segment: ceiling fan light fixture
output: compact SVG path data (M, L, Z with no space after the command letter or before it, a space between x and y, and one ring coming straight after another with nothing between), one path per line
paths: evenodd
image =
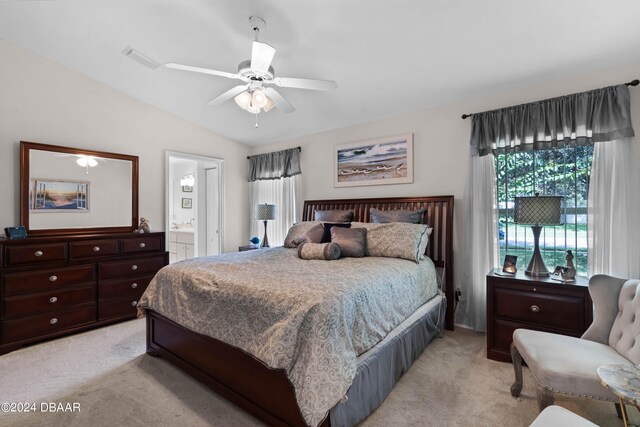
M266 96L262 90L258 89L257 89L253 91L251 99L251 105L256 106L254 107L262 108L266 106L268 101Z
M268 112L269 111L274 107L276 106L276 104L270 97L266 96L267 100L267 102L265 106L263 108L264 112Z
M246 110L247 110L249 106L250 106L252 101L252 97L250 93L248 91L244 91L235 97L235 100L238 106Z
M260 113L260 107L253 105L249 105L245 110L253 114L257 114Z
M82 167L93 167L97 166L98 163L93 157L89 156L81 155L76 161L77 164Z

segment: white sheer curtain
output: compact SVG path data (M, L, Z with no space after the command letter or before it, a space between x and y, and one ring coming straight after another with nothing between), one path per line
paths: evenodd
M458 308L457 322L466 324L477 331L486 331L486 275L490 270L498 265L499 252L497 238L498 234L497 225L497 207L495 166L493 155L480 156L474 155L470 159L470 165L464 199L465 203L463 239L460 243L463 254L462 278L461 283L462 293L465 298Z
M595 143L594 148L589 190L588 247L588 271L590 276L596 274L608 274L625 278L640 278L640 179L637 146L634 138L625 138L619 140Z
M300 195L300 188L301 174L286 178L265 180L259 180L250 182L251 204L251 236L257 236L262 239L264 232L263 221L255 220L255 215L254 211L256 205L266 203L276 205L276 215L277 219L268 222L267 230L270 247L281 246L290 227L301 218Z

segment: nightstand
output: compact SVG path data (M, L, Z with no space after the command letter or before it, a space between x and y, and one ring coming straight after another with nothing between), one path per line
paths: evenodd
M256 249L260 249L261 248L257 245L244 245L238 247L238 251L242 252L243 251L247 251Z
M587 278L577 277L574 283L563 283L550 278L529 276L520 271L514 276L506 276L495 274L502 269L494 269L487 276L487 358L511 363L510 346L514 329L523 328L580 337L593 321L593 307L588 288Z

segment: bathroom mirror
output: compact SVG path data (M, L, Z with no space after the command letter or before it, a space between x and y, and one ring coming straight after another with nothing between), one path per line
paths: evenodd
M29 235L84 234L112 232L131 232L137 228L138 220L138 157L129 155L80 149L22 141L20 147L20 220Z

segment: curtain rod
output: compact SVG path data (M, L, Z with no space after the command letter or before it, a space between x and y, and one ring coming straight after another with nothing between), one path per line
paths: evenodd
M296 146L298 147L294 147L297 148L301 153L301 146ZM247 159L249 159L254 156L247 156Z
M640 84L640 80L636 79L629 82L625 83L626 86L637 86ZM471 113L469 114L464 114L460 117L463 119L465 119L479 113Z

